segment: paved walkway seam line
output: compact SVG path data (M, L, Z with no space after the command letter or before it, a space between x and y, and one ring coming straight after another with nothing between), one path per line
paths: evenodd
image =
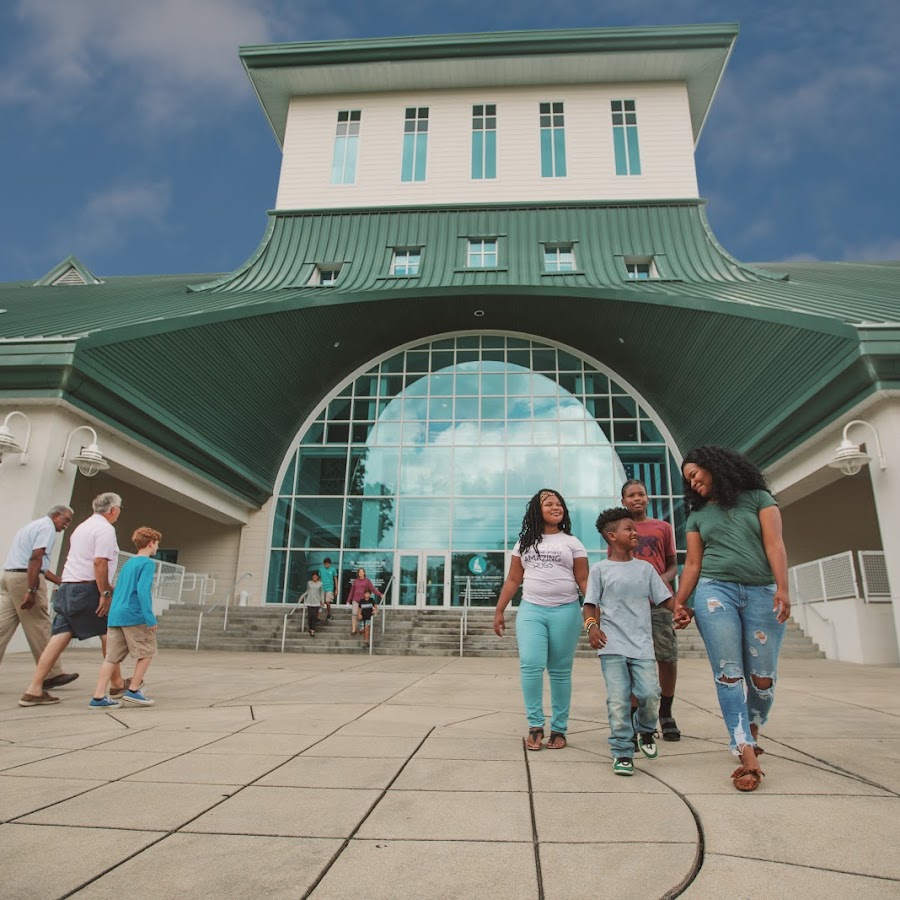
M419 742L379 795L373 802L349 835L345 838L340 846L312 884L301 896L300 900L306 900L318 886L357 833L364 824L412 759L435 729L433 725Z
M89 885L103 877L146 850L173 835L180 832L189 825L210 811L233 797L262 778L270 774L282 765L301 755L308 747L300 751L289 759L270 770L261 774L255 779L240 787L232 793L222 797L219 801L206 808L174 829L170 829L157 840L152 842L134 853L124 858L108 868L79 885L71 891L61 896L59 900L65 900ZM340 726L327 735L323 736L321 740L310 746L315 746L334 734L344 726ZM252 722L232 734L239 734L248 728L252 727ZM123 776L107 783L113 783L124 780L127 776ZM185 751L186 752L171 758L173 759L186 755L194 751ZM217 740L224 740L234 735L226 735ZM186 833L205 833L203 832L183 832ZM37 810L25 815L31 815L32 813L41 810ZM49 806L58 805L55 803ZM95 788L91 790L99 789Z
M871 878L894 883L900 883L900 878L891 876L826 867L775 859L717 852L709 855L714 856L770 863L798 868L866 878Z
M533 751L528 751L524 738L521 744L525 765L532 832L532 842L534 855L538 892L538 900L544 900L544 892L543 879L540 855L540 844L538 836L534 803L534 795L528 753Z

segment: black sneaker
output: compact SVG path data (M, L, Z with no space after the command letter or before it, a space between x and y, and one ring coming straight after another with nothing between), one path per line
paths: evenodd
M658 755L658 748L655 739L658 735L656 732L641 732L638 737L638 744L641 752L647 759L655 759Z

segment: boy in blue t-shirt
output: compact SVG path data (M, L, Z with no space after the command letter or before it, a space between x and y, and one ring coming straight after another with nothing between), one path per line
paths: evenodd
M121 662L129 654L136 659L134 673L122 698L127 703L144 706L153 705L154 701L146 697L142 691L144 676L157 650L157 621L152 608L152 587L155 574L155 566L150 557L157 552L162 533L147 527L140 527L131 536L138 555L127 561L118 574L107 619L108 625L105 661L102 665L94 694L89 703L90 708L108 709L121 706L120 700L112 699L107 695L109 680L116 664Z
M632 776L635 743L646 758L653 759L659 754L655 739L660 697L652 633L650 602L671 608L673 604L671 592L652 565L633 556L639 537L632 513L624 508L611 508L601 513L595 525L609 546L609 557L591 566L583 609L584 625L592 648L598 650L607 692L607 706L610 729L609 742L614 762L613 771L619 775ZM632 715L631 695L637 699L638 706Z
M332 620L331 606L336 600L337 570L332 565L332 561L330 557L326 557L323 561L323 566L319 568L318 573L323 586L324 596L324 600L326 608L326 620Z

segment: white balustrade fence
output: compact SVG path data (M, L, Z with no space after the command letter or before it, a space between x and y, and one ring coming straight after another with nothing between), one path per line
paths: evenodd
M153 584L151 589L154 614L158 615L171 604L180 602L184 585L185 571L184 566L150 558L155 570ZM118 554L118 561L116 569L116 575L113 580L114 588L118 574L128 559L133 558L135 554L120 550Z
M890 602L891 596L884 551L857 551L859 577L856 560L853 551L847 551L791 567L789 571L790 590L794 601L801 604L844 599L863 599L867 602Z

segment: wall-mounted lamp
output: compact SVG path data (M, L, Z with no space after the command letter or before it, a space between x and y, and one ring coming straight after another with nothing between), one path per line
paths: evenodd
M855 475L866 465L871 461L871 457L857 444L852 443L848 438L848 432L851 427L859 425L865 426L871 430L874 436L880 467L883 471L887 467L880 443L878 433L874 426L863 420L855 420L848 423L843 430L843 438L832 459L828 465L833 468L838 468L844 475Z
M67 460L77 466L82 475L86 477L91 477L109 468L109 464L104 459L98 448L96 431L90 426L83 425L75 428L68 436L64 450L60 458L58 469L63 472L72 437L80 430L89 430L93 437L93 442L86 447L82 447L77 454Z
M24 465L27 461L29 444L31 433L31 422L23 412L13 411L6 416L0 429L0 460L7 454L20 454L19 464ZM24 444L19 445L8 424L14 416L21 416L26 422L26 431Z

